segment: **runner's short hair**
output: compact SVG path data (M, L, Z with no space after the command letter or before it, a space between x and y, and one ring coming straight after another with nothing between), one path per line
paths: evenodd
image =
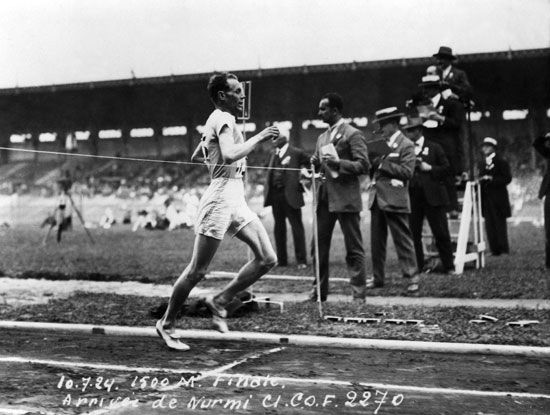
M210 98L214 103L218 103L218 92L223 91L229 91L228 79L233 79L238 80L237 76L231 73L225 72L220 73L216 73L210 77L207 88L208 93Z
M343 110L343 100L342 98L339 94L332 92L324 94L322 98L323 99L327 99L328 101L328 107L333 108L337 109L341 114Z

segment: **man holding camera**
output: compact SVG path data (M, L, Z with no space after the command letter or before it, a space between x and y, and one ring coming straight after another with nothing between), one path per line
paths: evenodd
M343 233L346 252L346 260L354 300L364 301L366 293L365 256L362 241L360 213L362 209L362 203L359 177L368 173L369 165L366 141L362 133L357 129L344 122L342 117L343 101L339 94L327 92L320 101L318 113L321 119L329 125L329 129L319 136L311 161L324 176L324 180L319 186L317 198L317 216L321 301L326 301L329 289L329 257L331 240L336 221L338 221ZM317 294L315 288L309 300L317 301Z

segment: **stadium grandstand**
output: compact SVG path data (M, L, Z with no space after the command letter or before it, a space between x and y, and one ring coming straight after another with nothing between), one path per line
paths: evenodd
M86 158L11 149L74 153L114 157L118 156L171 161L187 161L200 137L201 124L212 109L204 90L210 73L194 74L4 89L0 89L0 148L0 181L3 193L21 189L49 189L61 170L70 170L76 179L106 194L125 186L152 192L159 186L180 187L206 182L205 170L192 165L158 164ZM372 129L369 121L376 109L394 105L402 106L416 92L419 81L432 61L431 57L322 65L234 71L241 80L252 80L252 116L243 127L250 134L273 122L290 131L292 142L308 150L312 149L319 134L325 128L316 115L319 96L328 91L337 91L345 97L345 113L351 122L370 136ZM537 171L538 162L530 145L536 136L550 129L550 48L459 55L458 66L466 70L474 89L475 107L471 115L474 144L485 136L495 136L505 143L504 150L517 176ZM249 165L265 166L267 147L250 157ZM252 170L252 182L259 182L261 173Z

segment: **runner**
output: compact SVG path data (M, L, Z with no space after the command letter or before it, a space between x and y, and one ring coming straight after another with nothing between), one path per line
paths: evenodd
M246 204L243 178L246 168L246 156L260 143L266 140L275 139L279 133L277 127L268 127L255 136L245 141L236 124L235 116L242 113L245 95L241 84L235 75L228 73L214 74L209 81L207 90L215 108L207 120L201 143L205 163L208 167L211 179L211 183L201 200L195 229L196 235L192 257L190 262L176 282L165 315L156 324L157 332L170 348L178 350L188 350L189 346L179 340L174 331L176 316L195 285L204 278L209 265L226 233L243 241L251 248L254 258L243 267L235 278L217 295L208 298L204 301L212 313L214 327L221 332L228 332L226 320L227 314L225 307L238 292L246 289L276 265L277 258L265 229L257 216Z

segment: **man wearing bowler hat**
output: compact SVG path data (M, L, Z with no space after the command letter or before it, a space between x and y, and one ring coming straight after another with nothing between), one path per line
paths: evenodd
M389 147L388 153L374 160L371 170L371 176L372 180L369 192L369 201L371 212L371 242L373 270L373 280L367 281L367 288L383 287L384 282L387 236L389 227L396 249L402 275L409 280L407 291L415 294L418 290L419 277L412 237L409 225L410 201L408 189L409 183L413 176L416 160L414 143L402 134L399 128L399 122L403 115L395 106L377 111L375 121L379 126L379 131Z
M471 97L472 89L466 74L463 70L456 68L453 64L457 59L457 57L453 55L452 49L447 46L441 46L436 54L432 56L436 58L437 63L438 73L442 81L447 83L454 94L458 96L460 100L467 101Z
M481 191L482 213L485 219L486 232L489 245L492 255L508 254L509 250L506 219L511 216L511 208L507 188L512 179L509 165L506 160L497 155L496 151L497 147L497 140L491 137L487 137L483 139L482 148L482 152L485 159L479 163L479 179L481 186Z
M446 208L449 202L445 184L449 168L449 163L442 148L438 144L425 139L423 132L422 118L417 117L411 117L403 128L407 137L415 143L416 166L414 175L410 183L409 190L411 205L410 225L413 238L417 262L419 270L425 270L425 264L422 240L422 234L424 219L427 219L431 229L439 255L439 263L428 271L437 272L447 274L453 273L454 269L453 252L446 214Z

